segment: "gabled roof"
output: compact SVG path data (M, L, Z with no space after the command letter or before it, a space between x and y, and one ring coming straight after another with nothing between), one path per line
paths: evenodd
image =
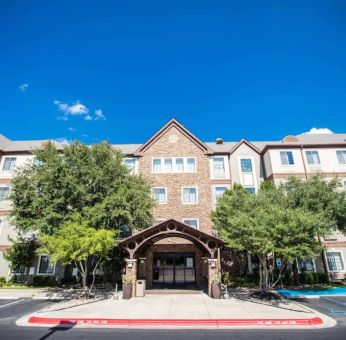
M237 150L242 144L246 144L249 148L253 149L255 152L260 153L261 151L253 144L245 139L241 139L230 151L230 155L231 154Z
M172 119L156 133L146 142L137 149L134 153L135 156L139 156L141 155L152 145L168 130L172 127L174 127L178 130L192 142L201 149L204 153L205 154L213 154L214 152L210 147L194 135L175 119Z

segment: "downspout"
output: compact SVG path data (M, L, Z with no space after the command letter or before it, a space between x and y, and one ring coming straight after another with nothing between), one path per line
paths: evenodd
M301 144L300 148L300 151L303 164L304 170L305 178L308 179L308 176L305 162L303 154L303 146Z

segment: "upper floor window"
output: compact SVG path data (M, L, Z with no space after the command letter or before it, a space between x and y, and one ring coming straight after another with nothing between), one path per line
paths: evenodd
M153 199L159 203L160 204L166 204L167 202L167 192L166 188L153 188L152 191L152 195Z
M339 271L344 270L344 265L342 257L341 252L330 252L328 251L326 255L327 255L327 260L329 271Z
M3 170L6 171L10 171L14 169L16 164L16 157L5 157L3 166Z
M294 165L294 162L293 155L292 151L280 151L280 157L282 166L283 165Z
M213 167L214 175L217 176L224 176L225 174L225 169L224 158L222 157L214 157L213 160Z
M306 155L307 163L310 165L319 165L320 163L320 161L318 151L306 151Z
M195 158L187 158L187 172L195 172L196 170L196 165Z
M346 180L343 180L343 188L345 192L346 190Z
M173 163L172 158L165 158L164 161L164 172L168 172L168 173L173 171Z
M166 157L162 158L154 158L152 162L152 169L153 173L184 173L182 172L188 173L195 172L196 170L196 159L192 157L189 158L185 157Z
M251 159L247 158L240 160L241 164L241 171L244 172L250 172L254 171L252 169L252 163Z
M7 200L9 195L10 187L6 186L2 186L1 188L0 186L0 201L5 201Z
M214 187L214 197L216 203L217 201L224 193L227 189L227 187L223 186L216 186L218 187Z
M136 164L136 159L134 158L125 158L124 161L125 166L127 167L131 174L135 174Z
M198 199L197 194L197 188L195 187L186 187L182 188L182 202L185 204L192 204L197 203Z
M38 272L38 274L53 275L54 273L55 268L54 264L49 261L49 257L45 255L41 255L40 258Z
M182 158L176 158L175 160L175 164L176 172L184 172L184 159Z
M338 150L336 151L338 162L339 164L346 165L346 150Z
M154 159L153 162L153 172L157 173L161 172L161 159Z
M195 229L198 229L198 220L196 219L192 218L190 219L183 219L183 223Z

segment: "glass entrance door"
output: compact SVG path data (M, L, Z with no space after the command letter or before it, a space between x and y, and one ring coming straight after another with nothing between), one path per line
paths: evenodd
M154 253L153 270L153 284L163 286L175 286L194 285L196 281L195 276L195 253Z

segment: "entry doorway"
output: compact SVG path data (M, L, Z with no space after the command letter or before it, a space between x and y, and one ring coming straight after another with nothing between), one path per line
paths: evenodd
M196 276L195 253L171 252L167 253L153 253L153 285L157 287L174 288L186 287L195 286L196 282Z

